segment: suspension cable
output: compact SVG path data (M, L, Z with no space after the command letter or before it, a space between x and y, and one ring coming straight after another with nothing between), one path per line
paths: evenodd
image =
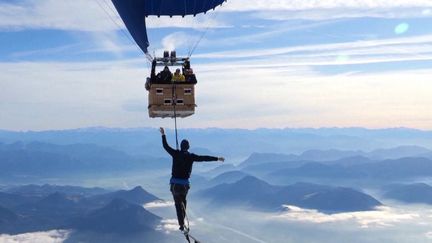
M183 202L181 203L183 210L184 214L184 218L186 221L186 226L188 232L190 229L190 223L186 212L186 208Z
M118 15L117 14L116 10L114 10L112 6L105 0L101 0L114 16ZM111 0L107 0L109 1Z
M176 147L177 151L179 149L178 138L177 120L176 105L177 101L176 94L176 83L175 85L173 81L172 84L172 98L174 114L175 131Z
M209 21L204 31L191 50L189 51L188 56L190 58L204 37L207 33L210 27L211 21ZM218 15L220 11L218 11L221 7L222 9L223 3L220 7L213 11L214 13L211 19L209 20L215 20Z
M195 44L192 48L188 54L189 59L190 58L197 47L203 38L206 34L210 26L208 25L205 30L201 35L197 42Z
M100 0L95 0L95 1L97 4L103 11L114 24L120 29L122 34L130 41L132 45L136 47L140 52L142 51L136 44L134 40L128 34L120 24L116 21L115 20L105 7L98 1ZM113 11L106 2L102 0L108 7L111 11Z

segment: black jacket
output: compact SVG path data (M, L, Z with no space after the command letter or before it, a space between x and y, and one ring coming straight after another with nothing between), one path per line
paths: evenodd
M180 179L189 179L192 170L192 166L193 162L212 161L217 161L219 158L212 156L202 156L186 151L177 150L170 147L167 142L165 135L162 135L162 141L164 149L171 155L173 159L172 168L172 177Z

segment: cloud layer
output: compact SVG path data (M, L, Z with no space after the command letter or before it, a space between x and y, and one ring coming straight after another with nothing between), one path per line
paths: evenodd
M144 207L144 208L148 209L157 208L161 208L170 207L174 206L174 202L172 201L153 201L155 202L150 202L145 204Z
M251 1L238 0L226 2L215 19L213 15L201 15L197 18L148 18L149 27L181 26L196 30L159 28L150 30L151 43L150 50L177 49L178 56L186 53L200 40L200 44L192 60L198 78L196 114L179 126L186 127L290 127L353 126L382 127L403 126L431 129L432 119L428 105L432 102L430 77L431 71L428 65L432 63L432 36L428 27L430 22L426 18L406 19L396 21L384 19L342 20L334 17L352 12L359 16L376 11L378 16L395 18L404 14L415 16L431 16L430 1L272 1ZM29 29L55 29L46 38L57 38L63 41L44 44L43 37L30 43L22 39L6 42L0 65L0 129L59 129L92 126L126 127L172 125L170 120L147 119L147 93L142 86L149 73L149 65L138 48L119 31L123 26L109 0L78 1L48 0L24 0L0 3L0 30L7 38L14 38ZM326 13L314 20L300 20L298 16L316 11ZM368 28L376 24L377 28ZM202 33L207 33L202 40Z
M353 212L330 214L321 213L316 210L304 209L290 205L284 205L286 212L274 217L274 219L314 223L333 223L337 222L356 223L362 228L377 227L387 227L394 226L395 224L407 221L412 221L417 219L421 216L416 212L404 212L388 207L380 207L375 211Z
M268 60L262 63L252 62L230 63L230 69L220 72L227 65L223 63L194 65L200 81L197 88L197 113L188 119L187 123L180 122L181 127L239 127L248 128L265 127L352 126L385 127L402 126L430 129L431 119L429 105L432 101L430 80L431 70L395 71L378 73L350 73L331 75L323 75L306 66L297 66L285 65ZM56 129L91 126L126 127L171 125L171 120L147 119L146 92L143 86L148 69L142 68L145 60L129 60L129 61L73 63L0 63L1 74L0 107L2 114L0 125L3 129ZM221 81L226 79L230 84Z
M319 44L292 46L276 48L258 49L248 49L237 51L226 51L211 53L198 54L193 57L197 58L226 59L233 58L237 59L244 58L259 58L282 55L280 59L291 60L284 63L286 65L333 65L367 63L416 60L432 60L432 35L424 35L420 36L392 38L373 40L365 40L326 44ZM275 60L274 63L281 63L281 60ZM342 56L346 56L344 60L339 59Z
M65 230L51 230L53 231L39 232L28 233L13 235L1 234L0 237L0 242L7 243L60 243L67 239L67 238L70 233L69 231Z
M0 30L16 31L26 29L48 29L78 31L114 31L124 27L123 23L116 11L110 0L93 0L95 1L81 0L70 1L66 0L25 0L20 2L12 3L4 2L0 4ZM223 27L227 25L213 18L209 18L199 14L196 18L188 17L173 17L175 18L163 17L159 18L150 16L147 20L147 28L173 27L188 28L194 28L198 29L210 27L212 28Z
M296 10L319 9L350 8L365 9L388 8L395 8L432 7L432 3L427 0L382 0L378 1L360 0L327 0L319 1L297 0L287 0L283 1L279 0L269 0L265 1L257 0L240 0L227 3L227 9L234 11L248 11L255 10L259 11L264 10Z
M431 16L432 3L427 0L397 0L393 1L387 0L378 1L360 0L337 0L319 1L287 0L283 1L277 0L256 0L250 1L240 0L226 2L218 11L226 13L234 12L257 11L256 17L260 18L280 20L291 19L329 19L349 17L385 17L389 18L400 17L417 17L422 16L427 17ZM81 0L70 1L64 0L25 0L12 3L4 2L0 4L0 29L7 30L20 30L28 28L35 29L50 29L84 31L112 31L124 27L110 0L97 0L93 1ZM213 28L226 27L232 25L223 21L228 18L211 18L199 14L196 18L149 18L148 23L149 28L171 27L192 28Z

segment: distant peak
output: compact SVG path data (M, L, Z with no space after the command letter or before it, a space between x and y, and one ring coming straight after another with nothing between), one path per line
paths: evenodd
M123 199L119 198L114 198L109 204L104 207L107 208L108 208L120 210L130 207L132 204Z
M126 193L131 194L137 195L146 194L150 194L144 189L142 188L144 187L138 186L137 186L132 189L128 191L126 191Z
M259 179L256 177L249 175L247 175L235 183L236 184L240 185L247 184L247 186L261 185L269 185L268 183L264 181Z
M129 191L136 192L140 192L145 191L141 186L137 186L135 187L131 190Z

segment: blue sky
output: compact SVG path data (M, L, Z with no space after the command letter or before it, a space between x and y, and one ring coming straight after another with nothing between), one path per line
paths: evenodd
M176 49L179 55L187 53L205 32L192 57L192 63L199 80L197 88L197 110L194 116L180 121L180 127L256 128L261 127L345 127L358 126L374 128L403 126L424 129L432 129L432 81L432 2L428 0L335 0L319 1L297 0L230 0L213 12L193 18L147 18L150 52L160 54L163 49ZM142 53L125 34L124 26L109 0L15 0L0 2L0 129L23 130L63 129L93 126L124 127L157 126L172 126L170 119L151 119L147 117L147 94L143 85L150 67Z

